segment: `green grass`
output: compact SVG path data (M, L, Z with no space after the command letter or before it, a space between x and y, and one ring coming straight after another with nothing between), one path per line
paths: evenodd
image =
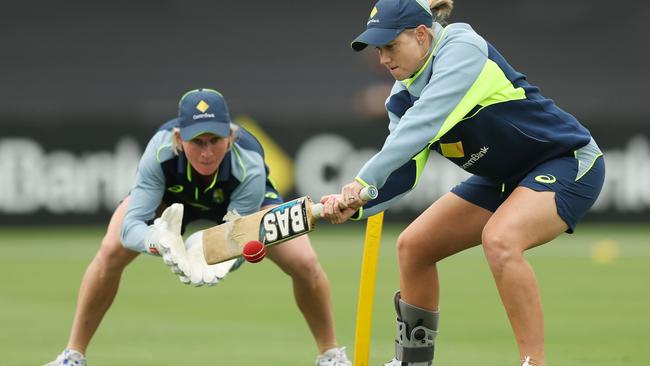
M268 260L256 265L248 264L213 288L195 288L182 285L157 258L142 256L125 270L119 294L87 351L91 366L114 365L312 365L317 351L310 334L294 303L288 278ZM582 225L574 236L564 235L551 243L529 252L528 257L537 273L545 306L548 361L550 365L583 366L648 365L645 349L650 343L650 226ZM79 283L87 265L98 248L104 228L1 228L0 238L0 348L5 365L39 365L53 358L66 343L73 314ZM508 323L480 248L475 248L441 262L439 269L442 283L441 332L437 342L436 365L471 365L492 366L515 365L518 355ZM362 224L335 227L324 225L312 235L312 240L331 282L339 343L347 346L352 354L356 300L363 235ZM386 226L382 241L374 316L371 365L378 365L392 356L394 331L392 296L398 283L394 244L401 225ZM591 257L592 246L603 239L617 242L619 254L610 264L596 264Z

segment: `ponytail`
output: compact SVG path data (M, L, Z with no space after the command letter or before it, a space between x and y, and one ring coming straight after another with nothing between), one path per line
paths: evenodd
M452 11L453 7L453 0L428 0L431 11L433 16L433 20L442 24L443 26L447 24L447 19L450 15Z

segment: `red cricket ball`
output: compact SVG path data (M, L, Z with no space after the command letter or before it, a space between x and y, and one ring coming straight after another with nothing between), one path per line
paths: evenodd
M266 253L266 248L261 242L253 240L254 241L250 241L244 245L242 253L245 260L252 263L256 263L260 261L265 257Z

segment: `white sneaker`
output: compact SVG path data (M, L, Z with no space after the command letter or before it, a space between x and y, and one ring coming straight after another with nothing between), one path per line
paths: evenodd
M534 366L529 356L527 356L524 361L523 360L522 366Z
M345 347L338 348L333 348L326 351L322 354L317 357L316 364L318 366L352 366L351 362L348 358L345 351Z
M58 355L56 359L42 366L86 366L86 360L85 356L81 353L75 350L65 348L62 353Z

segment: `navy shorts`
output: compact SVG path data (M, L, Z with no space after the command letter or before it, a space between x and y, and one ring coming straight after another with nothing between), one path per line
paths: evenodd
M472 176L453 188L451 192L472 203L493 212L506 200L516 187L521 186L538 191L550 191L555 192L555 198L558 214L565 222L569 226L568 233L572 233L578 223L595 202L603 186L605 173L605 166L602 156L597 157L590 168L585 172L578 174L579 162L574 156L563 156L542 163L521 177L504 181L480 176Z

